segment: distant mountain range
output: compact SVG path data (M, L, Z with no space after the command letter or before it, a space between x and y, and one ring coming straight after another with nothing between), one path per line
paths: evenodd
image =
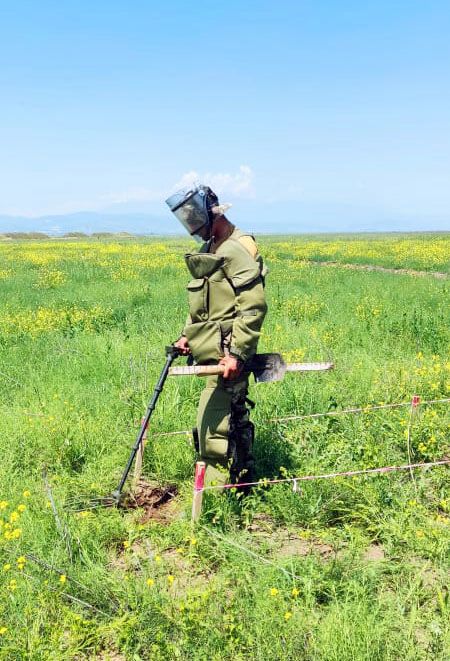
M70 214L33 217L12 216L0 215L0 232L43 232L49 235L58 235L70 232L83 232L89 234L96 232L116 232L125 231L136 234L179 234L181 229L176 221L166 217L158 217L144 213L126 213L122 214L87 212L79 212Z
M256 200L237 200L229 215L230 220L243 229L258 234L280 234L348 232L373 232L450 231L450 218L440 216L432 216L392 215L381 209L317 202L282 200L264 203ZM0 215L0 233L9 232L41 232L51 235L61 235L70 232L83 232L89 234L96 232L126 232L137 234L175 235L185 232L173 216L160 205L143 210L127 209L125 205L118 205L115 209L95 212L87 211L58 215L46 215L35 217Z

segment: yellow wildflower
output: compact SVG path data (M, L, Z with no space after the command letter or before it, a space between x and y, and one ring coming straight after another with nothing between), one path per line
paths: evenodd
M63 574L61 574L59 578L59 582L62 584L65 584L67 580L67 576Z
M157 555L156 555L154 559L156 564L160 564L162 560L161 556Z
M91 511L83 510L78 513L78 518L87 518L93 516L92 512Z
M126 541L123 541L123 547L126 549L130 547L130 542L128 540L124 540Z
M13 511L10 516L9 518L11 523L16 522L19 517L19 516L18 512L14 511Z
M167 577L167 579L170 585L172 585L175 579L176 578L172 575L170 573Z
M197 543L197 542L196 538L191 538L190 541L191 546L195 546Z
M154 579L150 578L148 578L146 582L146 583L148 587L152 587L154 584L155 583Z
M3 626L1 627L0 628L0 636L1 636L5 635L7 631L7 627Z
M437 514L435 518L436 522L446 525L448 525L449 521L448 517Z
M291 593L293 597L297 597L300 593L299 589L295 587L292 589L292 593Z
M17 564L25 564L26 562L26 558L25 556L21 556L17 558Z
M19 512L24 512L26 510L26 506L22 503L17 506L18 513Z
M11 568L11 564L9 563L7 563L3 565L3 571L5 571L5 572L10 570Z
M9 503L7 502L9 501L3 500L1 501L0 502L0 510L6 509Z
M277 596L279 592L279 591L276 587L272 587L270 590L270 595L273 596Z
M292 616L292 612L289 611L284 614L284 618L287 622Z

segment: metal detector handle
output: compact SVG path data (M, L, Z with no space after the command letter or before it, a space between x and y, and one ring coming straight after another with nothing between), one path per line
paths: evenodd
M153 395L147 409L145 416L142 421L139 433L136 440L116 491L112 495L118 499L120 496L138 450L141 444L150 419L169 372L169 368L173 362L180 354L179 350L172 345L166 348L166 362L154 390Z

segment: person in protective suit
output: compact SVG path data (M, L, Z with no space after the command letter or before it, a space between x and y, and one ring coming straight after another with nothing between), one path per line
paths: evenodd
M261 327L267 311L264 288L265 269L254 238L234 226L224 215L228 205L220 205L217 197L208 186L199 186L177 193L165 201L190 235L203 241L199 251L184 256L192 278L188 285L189 315L181 335L175 344L185 356L190 354L196 364L219 364L225 366L223 375L209 377L200 398L197 420L197 433L200 456L206 464L206 482L226 483L228 467L232 483L254 481L254 460L252 452L254 437L254 427L249 418L248 375L243 370L244 363L256 353Z

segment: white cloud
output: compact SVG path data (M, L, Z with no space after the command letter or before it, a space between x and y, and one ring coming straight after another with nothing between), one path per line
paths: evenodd
M227 195L231 195L235 197L249 197L253 196L253 181L254 175L252 169L246 165L241 165L236 173L208 173L201 174L196 171L191 171L183 174L179 181L173 186L173 190L184 188L200 183L208 185L220 196Z
M235 197L254 197L253 182L254 175L252 169L246 165L241 165L236 173L214 173L208 172L202 174L193 170L183 174L176 184L166 190L143 187L131 187L123 191L110 193L100 197L95 204L91 204L90 208L100 208L107 205L160 201L177 190L201 183L210 186L219 196L228 195Z
M44 215L62 215L77 212L81 210L100 211L106 209L110 210L116 205L132 205L147 208L146 203L156 202L160 205L164 199L174 191L200 183L208 185L221 197L221 201L226 201L226 195L235 198L249 198L254 197L253 181L254 177L253 169L246 165L241 165L235 173L220 172L214 173L210 172L202 173L193 170L183 174L175 185L164 189L155 187L133 186L125 189L75 201L71 200L62 201L58 204L46 205L33 209L19 208L2 209L3 214L31 216Z

